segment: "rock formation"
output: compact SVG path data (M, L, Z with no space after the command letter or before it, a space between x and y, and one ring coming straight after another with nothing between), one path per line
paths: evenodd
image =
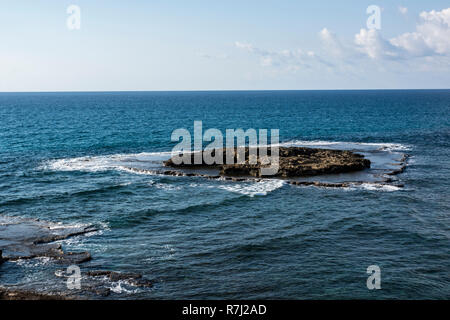
M30 219L17 219L0 224L0 251L3 255L0 255L0 263L5 260L9 260L30 259L40 257L49 257L54 259L57 263L66 264L76 264L85 262L90 260L91 256L89 252L64 252L60 243L56 241L97 231L93 226L63 228L51 227L46 223L42 221Z
M300 147L279 147L279 171L273 176L280 177L299 177L329 174L343 173L363 170L370 167L370 160L366 159L361 155L350 151L340 150L320 149ZM261 168L270 166L266 164L263 164L259 157L256 164L251 164L249 160L250 149L246 146L244 161L237 163L239 156L237 148L232 149L235 164L215 164L209 165L204 162L197 164L194 163L195 152L190 154L190 163L175 164L174 157L164 162L164 166L183 169L203 169L208 168L220 170L220 176L246 176L261 177ZM223 149L223 163L226 162L226 149ZM204 158L205 151L203 151L202 160ZM268 151L270 157L270 147Z

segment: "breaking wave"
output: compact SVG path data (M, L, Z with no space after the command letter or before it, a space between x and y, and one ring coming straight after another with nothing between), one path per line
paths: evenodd
M235 193L238 193L243 195L247 195L251 197L258 196L264 196L271 192L272 192L284 186L286 183L285 181L272 179L262 180L264 181L250 182L243 182L236 184L224 185L218 186L218 188Z
M361 189L370 191L374 191L391 192L402 190L403 188L400 187L395 185L376 183L364 183L360 184L355 184L349 187L343 189L350 190L361 190Z
M125 154L119 154L99 156L90 156L49 160L40 167L45 170L60 171L80 171L93 172L113 170L130 171L130 167L145 165L146 168L157 168L161 166L162 161L169 159L171 155L171 152L153 152L149 153Z
M348 150L354 150L369 151L373 150L382 151L407 151L411 150L411 146L397 143L375 143L353 142L334 141L312 140L292 140L285 142L281 143L280 146L314 147L321 148L339 149Z

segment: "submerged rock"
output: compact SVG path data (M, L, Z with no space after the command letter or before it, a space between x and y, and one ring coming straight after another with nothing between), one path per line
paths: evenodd
M342 188L349 187L350 184L345 182L341 183L330 183L326 182L310 181L288 181L289 184L303 186L314 186L318 187L337 188Z
M388 175L397 175L403 173L406 168L406 164L402 164L404 165L401 165L399 169L396 169L390 172L386 173Z
M50 224L42 221L31 219L20 219L16 218L0 217L0 249L2 253L0 260L9 260L30 259L40 257L47 257L55 259L57 263L68 264L76 264L91 260L91 255L87 252L64 252L60 244L54 241L66 239L70 237L86 234L98 230L90 226L84 227L72 227Z
M4 288L0 288L0 300L69 300L74 298L70 297L63 294L47 294L29 290L24 290Z
M273 176L278 177L298 177L311 176L325 174L331 174L344 173L362 170L370 167L370 160L364 158L364 156L350 151L342 150L320 149L300 147L279 147L279 171ZM203 169L208 168L220 170L220 176L246 176L261 177L261 168L268 167L268 165L262 163L260 157L254 165L249 160L250 148L246 147L244 153L244 159L237 163L239 158L238 148L234 148L232 152L235 164L206 164L202 159L202 163L194 164L194 158L197 153L190 153L190 164L186 163L176 164L176 161L172 158L164 162L164 165L175 168L198 169ZM223 163L226 163L226 153L227 149L222 149L223 153ZM167 171L167 174L172 174L172 171ZM204 159L205 150L201 158ZM270 157L270 147L268 151Z
M111 293L111 288L101 287L97 285L91 285L87 287L85 286L84 285L83 290L94 294L98 296L105 297L109 296Z
M91 260L92 258L90 253L86 251L80 252L65 252L61 250L55 255L50 255L52 254L46 255L56 260L57 263L62 264L72 265L73 264L80 264Z

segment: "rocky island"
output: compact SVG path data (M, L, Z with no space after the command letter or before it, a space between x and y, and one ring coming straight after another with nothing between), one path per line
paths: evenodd
M273 176L283 178L312 176L326 174L331 174L344 173L362 170L370 167L370 160L365 159L363 155L349 151L300 147L279 147L279 171ZM190 163L185 163L177 164L173 157L163 163L165 166L182 169L218 169L220 176L243 176L261 177L261 168L269 165L261 163L259 157L255 164L251 164L249 160L251 157L250 147L245 147L245 159L237 164L239 156L237 148L235 148L231 151L234 157L234 164L207 164L203 161L197 164L194 163L195 152L190 154ZM226 153L227 149L222 149L223 153L223 163L225 163ZM268 151L270 156L270 147ZM214 157L214 150L212 154ZM206 158L202 156L202 159Z

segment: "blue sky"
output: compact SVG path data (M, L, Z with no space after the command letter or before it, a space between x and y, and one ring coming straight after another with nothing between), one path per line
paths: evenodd
M283 1L205 1L138 0L120 1L64 0L0 1L0 91L88 91L131 90L232 90L311 89L450 88L450 3L446 1ZM377 5L381 10L381 30L369 30L365 22L369 16L365 9L370 5ZM69 30L66 23L69 16L66 9L71 5L76 5L81 9L80 30Z

